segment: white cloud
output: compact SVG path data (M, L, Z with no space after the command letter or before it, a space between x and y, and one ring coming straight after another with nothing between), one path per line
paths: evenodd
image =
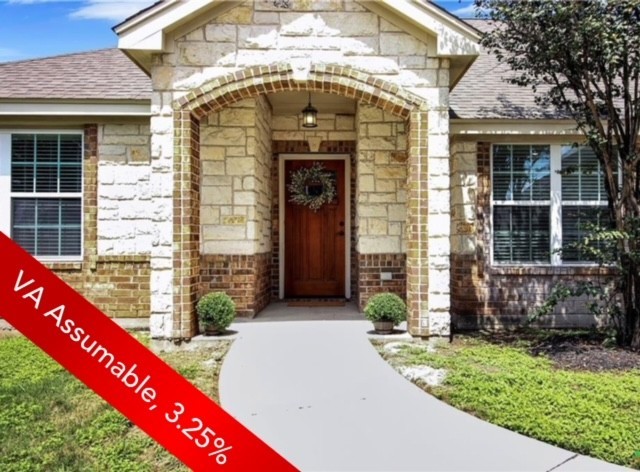
M48 3L55 3L72 2L79 3L82 1L80 0L7 0L7 3L12 4L27 4Z
M125 1L119 0L89 0L82 3L85 4L72 13L70 17L81 19L103 19L115 21L121 21L143 9L155 3L149 0L129 0Z
M78 3L78 8L73 11L70 16L79 19L101 19L113 21L121 21L156 2L153 0L55 0L5 0L10 4L20 4L25 5L47 3Z
M464 18L470 18L475 17L476 10L474 4L471 4L466 6L452 11L453 14L459 17Z
M451 11L452 13L460 18L477 18L477 11L473 3L464 7ZM490 11L483 8L479 10L480 14L486 14Z

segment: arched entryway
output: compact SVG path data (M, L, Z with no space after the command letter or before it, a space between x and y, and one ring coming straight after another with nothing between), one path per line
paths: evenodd
M355 100L361 104L376 108L403 120L407 127L406 168L406 293L409 310L408 326L411 334L418 336L427 336L434 331L430 323L430 296L438 297L429 282L435 261L429 257L430 217L428 202L429 190L433 188L428 159L428 109L425 101L395 85L343 66L313 66L302 74L289 65L280 64L250 68L214 80L192 91L174 102L173 209L173 326L171 337L177 339L193 337L197 330L194 309L201 277L201 220L200 216L201 188L200 122L208 115L219 112L243 100L281 92L302 91L340 95ZM448 194L448 179L444 191ZM448 312L446 322L448 331Z

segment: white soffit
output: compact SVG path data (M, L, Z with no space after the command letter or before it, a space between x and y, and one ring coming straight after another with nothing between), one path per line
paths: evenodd
M572 136L581 134L577 129L576 122L571 120L464 120L452 119L450 122L450 134L461 136L511 136L516 135L525 136L534 136L538 135L542 136L555 135L562 136L567 135Z
M0 116L94 116L147 117L151 115L151 106L150 102L142 103L59 103L34 102L0 102Z

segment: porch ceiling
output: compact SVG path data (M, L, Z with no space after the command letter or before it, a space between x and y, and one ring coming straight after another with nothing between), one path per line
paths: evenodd
M273 115L292 115L299 114L302 110L308 104L309 96L306 92L282 92L275 94L268 94L267 97L272 107ZM355 114L356 110L356 101L351 99L332 94L320 93L311 93L311 102L320 114Z

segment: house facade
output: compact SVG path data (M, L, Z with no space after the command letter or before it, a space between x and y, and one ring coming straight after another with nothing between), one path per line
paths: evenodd
M120 48L0 65L0 228L105 312L127 324L149 324L153 337L179 340L197 335L194 307L199 296L210 291L225 291L235 299L239 316L254 316L273 300L308 298L350 299L363 307L371 295L390 290L408 300L408 331L415 336L448 336L453 324L465 329L519 323L559 278L600 276L602 271L576 253L554 251L579 238L584 219L597 218L606 201L589 149L571 145L578 140L574 124L537 107L529 94L500 80L507 73L477 45L484 22L461 20L423 0L230 1L222 0L162 1L115 27ZM547 323L564 326L593 322L581 304L563 306ZM317 110L314 127L306 126L302 111L309 105ZM568 177L557 171L569 166L578 169Z

